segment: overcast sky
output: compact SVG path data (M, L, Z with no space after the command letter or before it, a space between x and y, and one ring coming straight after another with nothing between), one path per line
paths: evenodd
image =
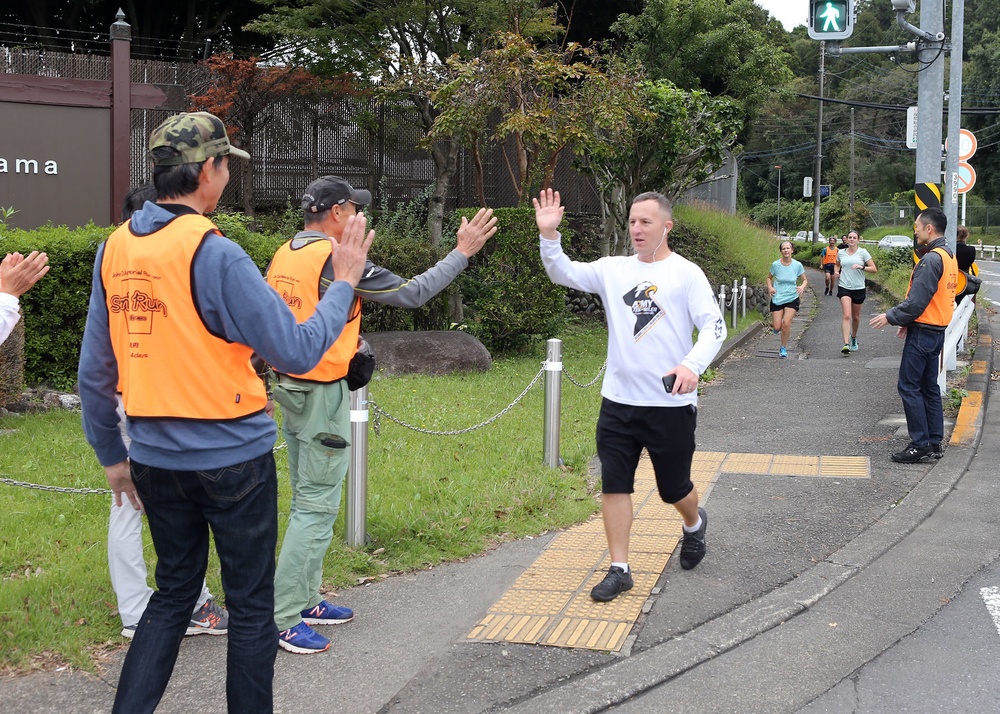
M755 3L769 11L771 16L779 20L788 31L799 25L807 24L809 11L809 0L755 0Z

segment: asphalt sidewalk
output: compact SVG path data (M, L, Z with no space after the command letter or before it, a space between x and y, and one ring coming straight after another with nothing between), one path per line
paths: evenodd
M279 712L540 712L647 711L792 712L801 708L925 622L978 570L1000 556L995 532L1000 512L1000 492L990 475L1000 453L998 429L982 427L1000 421L1000 406L990 403L993 344L988 316L980 309L981 341L974 360L987 362L979 374L970 374L967 390L981 397L973 445L948 447L942 461L913 465L892 464L887 455L906 446L905 423L895 385L901 346L894 329L871 330L866 321L883 307L871 292L863 312L859 351L843 357L839 301L823 295L822 273L809 270L810 287L794 326L788 359L777 359L777 339L767 329L743 336L701 398L698 433L699 450L780 455L868 456L869 478L812 478L726 473L719 476L705 504L711 516L708 557L693 571L684 571L671 559L622 654L512 644L468 643L466 637L481 618L553 539L554 533L503 545L483 556L341 592L337 602L355 608L355 622L325 630L334 643L330 651L316 656L277 655L274 701ZM0 679L0 710L24 712L98 712L109 711L124 649L101 678L76 671ZM198 637L185 640L160 712L224 712L225 638Z

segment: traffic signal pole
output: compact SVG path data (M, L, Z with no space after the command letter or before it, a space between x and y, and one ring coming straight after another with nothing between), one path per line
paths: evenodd
M817 128L816 151L814 169L813 194L814 200L812 242L818 242L820 233L819 229L820 223L821 190L822 153L824 94L825 68L825 41L820 41L819 87L819 94Z

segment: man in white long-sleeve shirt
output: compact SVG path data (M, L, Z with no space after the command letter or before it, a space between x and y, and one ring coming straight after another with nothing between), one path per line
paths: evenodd
M600 295L604 305L609 331L606 374L602 386L603 399L597 425L597 448L602 470L602 513L612 563L605 579L591 590L593 600L610 601L634 585L628 562L635 471L643 448L649 452L661 498L676 508L684 520L680 560L683 569L693 569L706 554L707 517L689 475L694 452L698 377L710 364L726 339L726 328L708 280L699 267L668 248L667 237L673 226L671 205L664 195L651 192L637 195L630 209L629 224L634 256L606 257L591 263L572 262L562 251L558 229L564 213L558 192L547 189L534 201L542 261L551 280L559 284Z

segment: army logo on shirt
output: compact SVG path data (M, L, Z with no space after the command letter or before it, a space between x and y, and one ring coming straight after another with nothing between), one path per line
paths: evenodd
M636 319L634 330L635 341L639 341L652 326L663 316L663 312L651 297L657 291L657 287L648 281L643 281L623 296L623 300L631 309Z

